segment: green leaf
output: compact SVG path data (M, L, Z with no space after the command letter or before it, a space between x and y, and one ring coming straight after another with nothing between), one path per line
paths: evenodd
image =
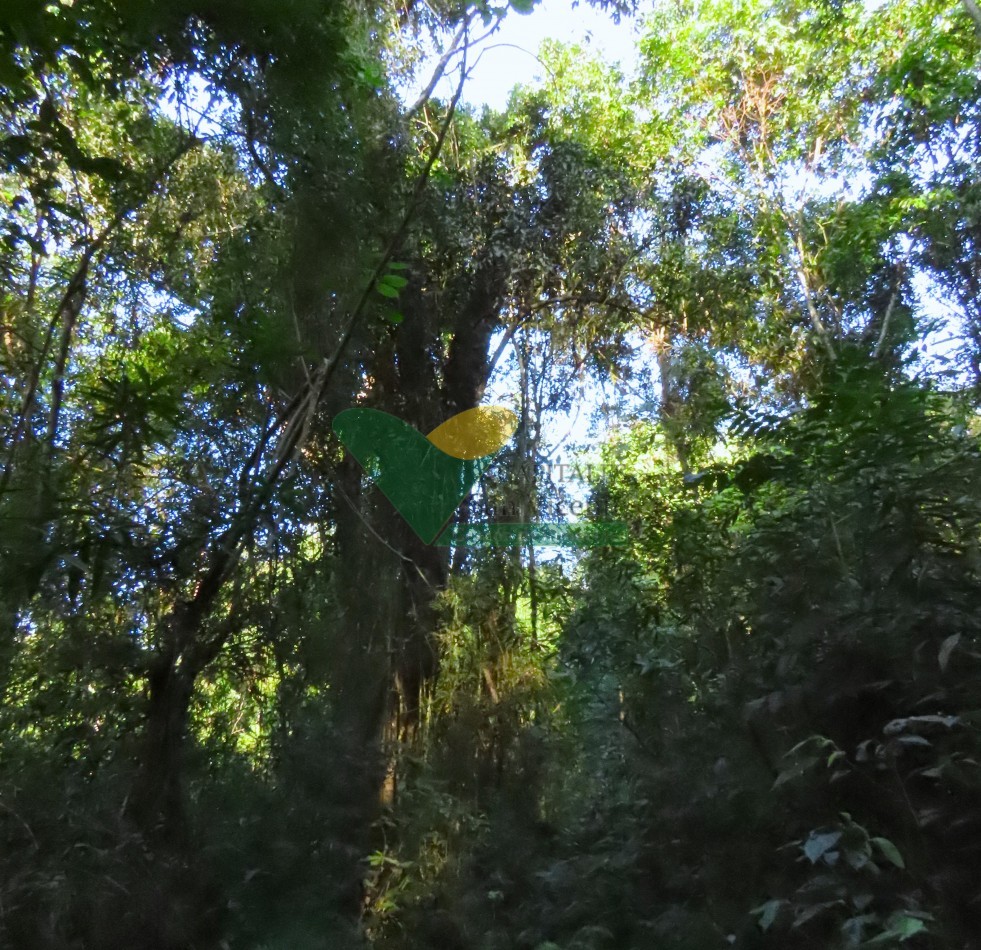
M785 900L773 899L754 909L750 912L759 917L758 922L760 929L766 932L773 926L782 908L789 903Z
M818 763L819 759L817 756L809 756L804 758L800 759L791 766L780 773L774 782L773 788L777 788L786 783L801 778L810 769ZM785 755L785 758L794 754L795 750L807 745L810 740L800 744Z
M897 913L890 918L887 924L888 929L868 942L868 946L876 945L890 942L898 937L901 943L926 930L926 924L920 918L901 913Z
M388 284L379 281L376 285L376 290L383 296L390 299L397 299L399 295L398 290Z
M816 834L813 831L803 846L804 854L813 864L834 847L841 838L843 834L839 831Z
M879 849L887 860L900 869L905 869L905 862L897 847L889 839L882 837L873 837L871 840Z
M535 0L510 0L510 6L517 14L526 15L532 13L535 5Z
M915 917L907 916L902 918L898 923L893 925L893 930L900 936L901 940L905 940L913 936L926 930L926 924L920 919Z

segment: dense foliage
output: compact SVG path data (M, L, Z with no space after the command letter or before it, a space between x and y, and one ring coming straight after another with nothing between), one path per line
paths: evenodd
M515 88L503 113L466 105L467 73L503 19L531 12L534 2L110 0L7 1L0 14L0 947L27 950L355 948L517 950L918 947L957 950L981 948L981 257L981 10L939 0L667 0L594 4L639 35L636 76L571 46L544 44L542 86ZM393 413L423 432L492 398L515 409L519 430L457 514L460 522L557 520L572 511L629 525L627 544L571 552L522 543L450 548L422 544L331 432L332 417L355 404ZM588 445L564 440L577 411L595 419Z

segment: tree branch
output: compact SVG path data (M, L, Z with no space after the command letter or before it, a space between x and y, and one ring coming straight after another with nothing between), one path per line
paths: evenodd
M182 630L184 639L199 626L224 583L238 562L245 542L274 493L288 464L305 441L313 418L380 278L407 231L436 161L440 155L461 97L467 75L465 45L459 85L450 103L437 140L419 177L399 225L391 237L347 322L333 355L324 359L278 419L282 425L282 433L275 447L273 460L266 474L254 486L246 473L255 470L272 433L268 429L247 463L239 482L250 487L251 497L242 500L240 509L214 545L211 565L201 577L190 600L181 602L174 610L182 612L181 623L174 623L174 616L170 614L164 623L165 627ZM218 638L198 645L190 669L198 669L216 655L222 644L220 633Z

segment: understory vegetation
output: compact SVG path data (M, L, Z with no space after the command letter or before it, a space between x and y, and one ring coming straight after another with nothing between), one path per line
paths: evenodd
M974 0L669 0L592 3L637 39L635 70L552 40L539 50L542 83L514 88L504 111L468 105L467 80L504 21L535 13L535 0L6 1L0 17L0 948L52 950L650 950L900 947L981 949L981 18ZM333 417L354 405L391 413L425 434L456 414L492 402L513 410L519 427L454 516L459 525L582 519L625 524L625 543L577 548L514 542L441 547L419 539L331 430Z

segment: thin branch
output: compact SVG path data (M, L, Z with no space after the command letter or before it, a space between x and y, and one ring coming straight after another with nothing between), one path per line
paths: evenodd
M488 364L486 375L487 381L491 377L501 356L517 330L529 319L530 314L526 314L526 316L521 318L516 318L509 326L490 360Z
M92 262L127 216L137 209L153 195L172 166L191 149L200 144L200 140L190 138L183 141L180 146L150 178L147 188L138 200L119 210L95 239L88 245L70 279L46 331L45 338L24 394L16 425L8 440L7 460L0 481L0 495L8 488L13 468L13 455L17 445L26 432L30 415L33 409L41 377L58 323L65 322L56 365L52 405L47 428L47 440L50 446L57 431L63 388L63 380L71 338L84 298L86 281Z
M436 66L429 82L420 95L406 113L405 118L407 122L427 104L436 86L442 78L449 63L458 50L461 43L467 35L469 26L476 14L475 10L469 14L462 24Z
M802 238L798 234L797 243L797 250L800 257L800 264L795 264L795 268L811 321L827 350L832 361L836 360L836 353L827 329L817 310L813 297L805 269L805 259Z
M64 391L65 372L74 331L85 300L88 274L95 254L103 248L110 237L129 214L149 199L157 190L170 170L198 141L188 137L150 178L148 186L136 205L120 210L87 249L63 297L58 311L65 317L60 347L55 366L51 407L46 435L48 451L53 452L58 428Z
M271 170L259 152L255 140L255 122L251 107L246 106L246 127L244 138L247 149L250 155L263 177L271 187L275 195L280 199L286 198L285 190L276 179Z
M333 487L341 496L368 531L377 541L394 554L402 561L413 566L424 582L431 590L435 591L435 587L416 562L410 557L393 546L381 536L339 484L335 483Z
M332 356L323 360L314 373L310 383L303 386L281 417L284 428L275 448L275 456L269 470L254 488L252 497L244 504L215 544L212 564L199 580L191 600L180 604L168 619L168 625L175 629L193 630L200 623L222 585L238 562L244 542L253 529L259 516L271 498L287 466L305 440L313 417L347 348L354 331L374 291L376 284L404 237L445 141L461 97L467 75L465 45L460 81L450 104L437 141L418 180L400 223L387 245L348 321ZM221 648L223 640L219 637L198 645L197 658L200 665L209 662ZM271 433L267 431L245 467L250 470L257 466ZM177 610L184 614L185 623L177 623Z
M476 68L486 52L499 48L510 48L518 50L535 59L548 73L554 84L557 78L555 72L549 67L547 63L534 53L527 49L517 44L509 43L496 43L484 47L474 63L472 68Z
M902 277L905 266L905 258L897 263L895 281L888 305L883 320L875 347L873 351L873 358L878 359L884 347L890 323L899 295Z

